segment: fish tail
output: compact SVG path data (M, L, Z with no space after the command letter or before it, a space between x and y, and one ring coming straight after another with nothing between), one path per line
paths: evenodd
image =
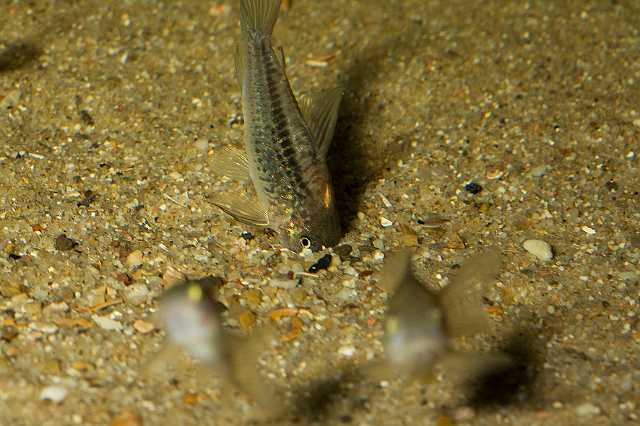
M264 36L271 36L275 24L277 20L280 7L280 0L241 0L240 5L240 17L242 32L258 34Z

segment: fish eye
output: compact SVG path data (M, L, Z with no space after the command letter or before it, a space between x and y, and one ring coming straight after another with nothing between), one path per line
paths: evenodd
M310 248L311 246L311 240L307 237L303 237L300 239L300 243L303 248Z

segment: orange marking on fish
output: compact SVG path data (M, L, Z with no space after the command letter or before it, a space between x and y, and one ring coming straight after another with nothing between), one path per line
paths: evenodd
M329 208L331 204L332 198L331 189L329 185L326 185L325 188L323 196L323 203L325 208Z

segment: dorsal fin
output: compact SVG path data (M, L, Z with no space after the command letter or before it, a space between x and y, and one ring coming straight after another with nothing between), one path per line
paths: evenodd
M314 138L320 157L325 159L332 140L337 120L339 107L343 92L341 88L333 88L313 94L301 97L299 105L304 118Z

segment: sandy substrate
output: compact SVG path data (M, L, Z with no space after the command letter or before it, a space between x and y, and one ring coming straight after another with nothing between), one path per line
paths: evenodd
M215 174L213 158L222 145L240 143L242 135L240 93L233 72L233 52L238 30L237 2L77 1L1 2L0 7L0 420L1 425L241 425L245 424L390 425L622 425L640 422L640 284L640 182L637 157L640 152L640 5L633 1L313 1L297 0L278 23L275 36L287 54L287 70L296 93L343 83L346 93L330 158L346 232L328 270L291 282L292 273L305 270L324 253L301 259L278 249L274 237L232 221L209 203L212 193L243 188ZM505 351L518 361L517 367L471 381L455 379L461 373L440 369L426 382L364 380L358 369L381 356L381 326L387 295L376 286L385 254L403 245L416 246L414 266L427 287L443 287L452 269L487 246L499 247L504 260L501 274L484 299L493 323L491 333L455 343L461 351ZM270 323L278 329L278 344L264 354L263 376L292 408L281 419L260 418L243 398L181 354L165 349L164 333L151 325L159 294L182 276L224 278L221 298L229 308L226 325L243 333ZM528 238L550 243L554 258L544 262L522 248Z

